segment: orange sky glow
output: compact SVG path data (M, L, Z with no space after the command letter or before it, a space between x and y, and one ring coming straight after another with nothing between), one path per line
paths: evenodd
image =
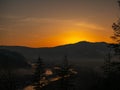
M118 19L118 15L119 15L117 2L115 2L115 0L104 0L93 0L93 3L89 0L63 0L65 1L57 0L35 0L37 1L29 0L30 1L24 0L19 0L21 1L15 0L10 1L8 0L1 0L0 3L0 45L20 46L37 47L51 47L68 44L73 44L81 41L98 42L113 42L111 38L109 37L113 34L112 27L112 23L116 21Z

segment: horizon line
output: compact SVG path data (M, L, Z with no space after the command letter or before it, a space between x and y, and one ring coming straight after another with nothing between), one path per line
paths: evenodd
M24 45L0 45L0 47L4 46L13 47L21 47L34 48L53 48L62 46L71 45L72 45L84 42L89 43L102 43L111 44L113 43L102 41L95 42L93 41L94 42L90 41L78 41L80 42L66 44L58 45L54 46L50 46L46 47L48 46L42 47L35 47Z

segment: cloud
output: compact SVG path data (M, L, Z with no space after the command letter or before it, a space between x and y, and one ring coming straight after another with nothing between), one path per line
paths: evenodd
M99 30L104 30L104 28L98 25L91 23L81 21L81 23L79 20L79 22L75 20L68 20L62 19L48 18L27 18L20 21L27 22L32 22L36 23L34 22L39 23L53 23L57 24L55 23L62 24L68 24L82 27L87 28Z
M20 21L27 22L31 22L29 21L36 22L49 23L57 23L70 22L70 20L66 20L53 18L40 18L30 17L32 18L28 17L23 19Z
M10 25L14 25L18 24L19 25L24 24L22 25L28 24L29 24L29 23L33 25L33 24L36 25L34 24L39 24L43 23L46 24L44 23L52 24L56 24L54 25L59 24L57 25L62 24L72 26L70 25L75 26L77 26L90 29L97 30L103 30L105 29L101 26L97 25L92 22L86 22L82 20L83 21L72 20L66 19L52 18L46 18L32 17L28 17L14 16L5 16L1 18L3 19L1 20L5 23L4 24Z
M17 25L15 24L20 23L20 20L24 18L20 17L14 16L0 16L0 27L3 26L5 27L9 25Z
M77 22L76 25L79 26L92 29L99 30L104 30L104 28L99 26L100 25L96 25L91 23Z

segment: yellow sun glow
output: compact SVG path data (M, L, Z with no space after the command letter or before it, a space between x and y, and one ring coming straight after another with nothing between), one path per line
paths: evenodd
M65 37L67 38L63 39L65 41L63 42L67 44L70 43L75 43L81 40L80 39L80 38L76 36L68 36L70 37Z
M81 35L78 34L80 33L73 31L69 32L67 32L62 34L61 36L62 36L61 40L63 44L69 44L79 42L81 39L82 41Z

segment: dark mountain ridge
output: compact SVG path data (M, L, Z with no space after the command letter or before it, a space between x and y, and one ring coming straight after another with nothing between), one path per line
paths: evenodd
M0 49L0 69L15 69L26 68L30 68L30 66L26 61L24 56L17 52L12 51L4 49Z
M32 62L36 61L39 56L40 56L46 60L49 61L53 61L53 62L57 60L58 61L62 60L65 54L66 55L67 55L70 60L72 61L90 59L104 59L104 57L107 53L108 52L108 48L107 47L108 43L102 42L97 42L93 43L84 41L80 42L73 44L64 45L60 46L54 47L47 48L49 47L43 48L34 48L19 46L0 46L0 49L6 49L8 50L17 52L23 55L27 60L27 61Z

